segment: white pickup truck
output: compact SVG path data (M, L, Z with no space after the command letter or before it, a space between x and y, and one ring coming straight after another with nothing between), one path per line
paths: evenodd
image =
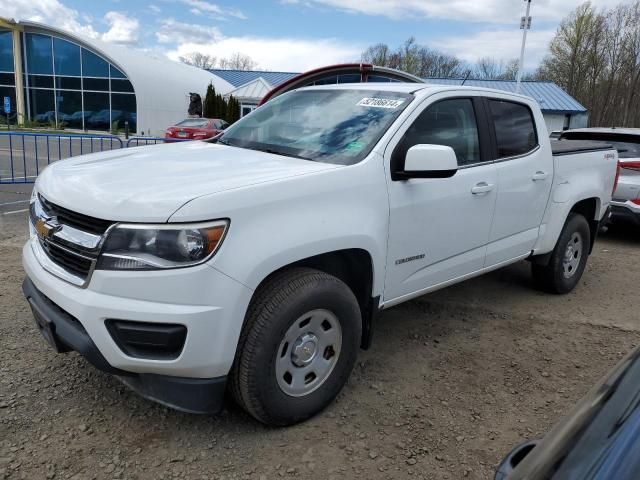
M567 293L579 283L601 222L608 211L617 171L617 153L606 146L562 141L553 152L538 104L527 97L486 89L394 83L308 87L272 99L213 140L145 147L86 155L54 163L37 178L30 207L30 237L22 254L27 277L22 287L43 336L60 352L76 350L97 367L111 373L145 397L188 412L215 412L221 408L226 390L255 418L268 424L285 425L307 419L331 402L348 379L359 349L370 346L374 316L382 310L446 286L525 259L531 260L535 282L550 292Z

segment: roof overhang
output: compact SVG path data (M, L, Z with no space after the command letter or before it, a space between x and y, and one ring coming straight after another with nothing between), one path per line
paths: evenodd
M9 19L5 17L0 17L0 28L6 28L6 29L22 31L22 26L17 22L13 19Z
M261 99L274 87L266 81L263 77L259 77L246 83L229 92L224 95L226 97L232 96L237 99L245 99L255 101Z

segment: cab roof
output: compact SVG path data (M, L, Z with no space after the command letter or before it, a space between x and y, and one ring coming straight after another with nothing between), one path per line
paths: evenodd
M470 86L450 85L436 85L420 83L411 83L395 82L383 83L372 82L368 83L351 83L309 86L303 87L295 90L353 90L376 91L382 91L409 94L421 93L425 96L440 92L451 91L464 91L485 92L488 94L518 98L525 100L532 101L532 98L524 95L508 92L501 90Z

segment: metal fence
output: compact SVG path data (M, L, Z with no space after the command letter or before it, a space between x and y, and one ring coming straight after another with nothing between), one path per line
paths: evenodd
M145 137L133 137L126 141L117 136L105 135L55 134L12 132L0 132L0 184L33 183L41 170L52 162L78 155L124 148L165 143L165 138ZM169 140L171 142L185 140Z
M157 137L146 137L143 136L139 137L133 137L129 138L126 142L126 147L132 147L152 145L167 143L174 143L178 142L191 141L191 139L181 139L177 138L173 139L169 139Z

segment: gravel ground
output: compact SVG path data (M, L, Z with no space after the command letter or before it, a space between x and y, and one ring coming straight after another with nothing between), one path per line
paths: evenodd
M26 236L26 213L0 214L0 479L167 479L171 478L252 479L304 478L309 479L492 479L496 464L516 443L539 436L558 420L595 382L640 340L639 301L635 291L640 273L640 233L630 230L613 230L600 239L579 288L568 296L551 296L532 290L528 264L524 262L386 311L379 321L372 349L362 353L351 380L336 402L314 419L292 428L274 429L260 425L231 404L218 416L195 416L172 411L137 397L114 378L97 371L75 354L55 355L40 337L19 289L23 276L19 253Z

